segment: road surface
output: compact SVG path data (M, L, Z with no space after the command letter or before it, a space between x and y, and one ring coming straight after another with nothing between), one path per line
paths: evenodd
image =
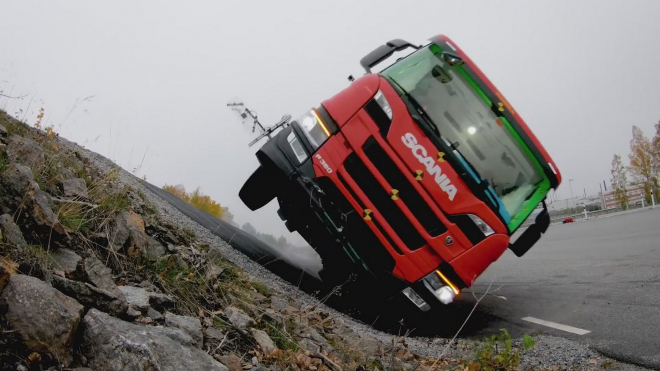
M482 299L461 333L462 337L477 338L496 333L504 327L514 336L541 331L587 343L607 355L625 361L660 370L660 208L612 217L551 226L543 239L523 257L518 258L508 251L479 278L476 284L449 307L417 316L416 321L407 325L415 329L411 335L452 337L472 310L476 301L472 294L479 298L490 288L489 294ZM193 207L155 186L144 183L153 191L188 216L230 243L234 247L290 282L295 283L308 292L325 289L312 277L317 268L304 254L287 256L254 237ZM387 324L380 324L376 320L375 327L388 331ZM329 301L328 305L335 306L342 303ZM360 318L366 322L372 322L367 318Z
M655 368L660 368L660 207L634 213L551 227L539 243L521 259L509 252L487 270L472 289L477 293L483 293L492 280L491 290L501 288L480 302L483 315L492 319L483 329L474 329L477 333L482 331L489 332L499 327L516 328L518 332L527 331L531 328L586 342L610 356ZM537 319L589 331L584 335L554 328L528 322Z

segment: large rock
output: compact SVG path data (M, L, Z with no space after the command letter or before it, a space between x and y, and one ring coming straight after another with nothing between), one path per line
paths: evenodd
M180 329L186 333L191 336L196 343L197 347L201 349L203 345L203 341L202 326L200 320L197 318L190 317L177 315L169 312L164 313L165 321L165 325L172 327L176 327Z
M87 308L95 308L111 314L115 316L122 316L127 312L128 306L123 294L120 293L121 296L117 296L116 293L105 290L91 285L87 283L71 280L54 275L52 278L52 285L57 289L66 295L75 299Z
M272 355L277 348L275 344L265 331L252 328L251 332L257 343L263 352L267 355Z
M110 244L114 251L118 252L122 250L126 244L131 234L132 229L145 233L145 224L143 220L139 215L132 211L123 211L114 218L113 227L110 238Z
M330 353L334 351L334 348L329 344L327 340L314 329L310 327L304 328L297 328L294 332L304 340L301 344L306 349L312 351L318 351L322 349ZM310 347L307 345L313 345Z
M226 334L220 330L213 327L209 327L204 330L204 339L212 341L221 341L225 338Z
M226 355L215 355L214 358L218 359L222 364L226 365L229 371L243 371L242 363L240 358L233 353Z
M156 321L160 321L164 319L164 318L163 314L162 314L150 306L147 311L147 317L148 317Z
M46 192L39 190L37 186L30 189L27 194L30 201L31 199L32 213L31 218L42 231L44 235L50 235L51 231L61 235L66 234L64 227L62 226L53 210L54 205L51 196Z
M149 293L145 289L137 287L129 286L120 286L119 289L123 294L128 304L132 306L135 309L141 312L146 314L150 306L149 299Z
M14 206L22 201L23 197L32 185L36 185L32 171L29 167L22 165L13 163L2 175L0 179L4 189L13 199L12 201L17 201L11 206Z
M196 348L192 338L179 329L156 326L141 326L122 321L92 308L83 319L83 332L81 348L83 355L87 358L89 368L100 370L146 370L182 370L195 371L218 370L227 371L227 367L218 362L206 353Z
M298 309L292 306L283 298L275 296L271 296L271 308L277 311L289 314L292 314L298 312Z
M115 283L112 274L112 270L106 266L95 256L91 256L78 263L76 274L84 280L99 288L109 291L115 296L120 298L124 296Z
M60 248L50 254L50 256L54 263L54 267L68 274L73 272L76 270L78 263L83 259L72 250L65 248Z
M45 157L41 146L37 143L29 139L14 135L9 138L9 143L7 153L9 160L29 167L34 171L39 171L45 166Z
M85 180L80 178L74 178L62 181L61 185L63 193L65 197L87 199L88 197L88 191Z
M37 278L15 274L10 276L8 283L0 296L0 312L5 312L4 316L10 328L20 334L27 348L31 352L46 353L66 366L72 362L72 347L75 335L84 310L83 306L73 299L63 294Z
M3 243L7 243L18 247L23 248L27 246L27 242L26 242L20 229L14 222L12 217L8 214L0 215L0 230L2 234Z
M21 225L26 225L32 228L39 228L42 235L52 237L51 232L62 235L66 233L63 227L59 222L53 210L54 205L51 196L41 190L34 180L32 171L26 166L14 163L2 175L0 182L6 192L8 197L7 202L14 208L21 207Z
M255 321L244 312L240 309L232 306L230 306L224 309L224 313L229 320L231 324L242 330L246 330L248 327L256 324Z
M128 246L127 251L129 255L133 257L138 256L143 256L153 260L157 259L166 254L166 248L159 242L142 231L135 229L131 229L127 245Z
M120 286L119 288L129 305L143 313L146 314L150 306L160 310L174 307L174 301L170 296L162 294L147 291L146 289L140 287L126 286Z
M224 269L213 264L212 264L208 266L206 271L205 278L208 283L212 283L216 281L222 274L224 271Z

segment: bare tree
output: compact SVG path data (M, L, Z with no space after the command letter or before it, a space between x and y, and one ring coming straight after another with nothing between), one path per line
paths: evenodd
M628 208L628 199L626 186L627 186L627 173L626 169L621 160L621 156L615 154L612 163L611 176L612 174L611 183L613 188L615 192L615 196L621 207L624 210Z

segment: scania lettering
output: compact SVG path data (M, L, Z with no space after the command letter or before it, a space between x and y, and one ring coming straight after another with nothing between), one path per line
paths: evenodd
M427 156L428 153L424 147L418 144L416 139L413 134L409 133L402 137L402 139L407 146L412 149L413 153L421 163L425 165L429 174L434 176L435 181L442 190L447 193L449 200L453 201L457 191L456 187L450 184L450 181L446 175L442 173L439 165L435 163L435 160ZM439 152L438 155L438 161L444 162L443 158L445 153Z
M320 279L331 285L342 285L351 277L373 289L369 291L383 300L398 298L423 311L450 303L508 249L518 256L524 255L545 233L550 221L545 202L547 193L561 184L561 173L540 142L510 103L457 44L443 35L431 37L425 45L415 45L399 39L390 41L368 53L360 62L366 73L356 79L350 77L346 88L295 118L255 152L260 165L247 180L240 191L240 197L250 209L256 210L276 199L280 209L278 213L290 231L296 231L317 251L323 262ZM543 208L523 231L518 231L534 210ZM390 64L394 52L406 54ZM516 232L520 235L512 243L511 236Z

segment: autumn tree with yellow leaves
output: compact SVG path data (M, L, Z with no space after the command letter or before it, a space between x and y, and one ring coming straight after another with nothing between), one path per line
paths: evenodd
M621 160L621 156L615 154L612 163L611 176L612 174L611 182L617 201L622 209L626 210L628 208L627 183L626 169Z
M658 189L658 170L660 170L660 156L656 155L657 149L660 145L660 139L658 131L658 125L656 125L656 135L653 139L653 141L649 140L639 127L633 125L632 132L633 136L630 142L630 151L629 158L630 164L628 168L634 179L644 185L647 203L651 201L651 190L657 195Z
M220 204L201 192L199 187L192 192L187 192L184 186L180 184L176 185L165 185L162 189L180 198L193 206L214 216L220 219L222 219L228 212L227 208L220 205Z

